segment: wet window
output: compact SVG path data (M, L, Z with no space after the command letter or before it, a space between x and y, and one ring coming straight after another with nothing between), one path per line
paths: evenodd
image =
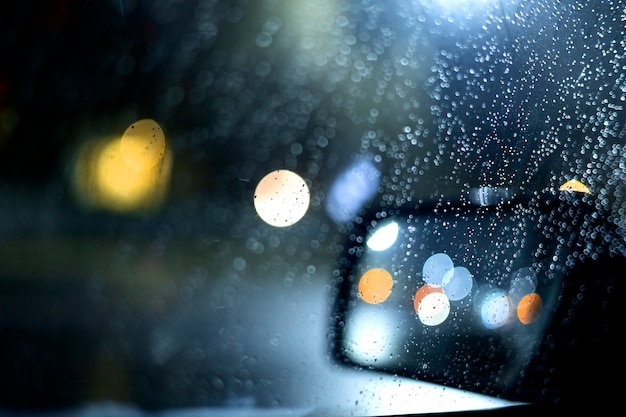
M0 409L76 413L101 409L127 412L207 410L309 414L385 415L483 409L522 404L572 404L617 401L616 386L604 373L623 364L618 335L626 253L626 6L620 1L464 0L156 0L56 1L4 4L0 16L0 353Z

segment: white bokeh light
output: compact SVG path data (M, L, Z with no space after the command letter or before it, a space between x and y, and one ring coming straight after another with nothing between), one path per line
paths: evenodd
M351 341L347 353L356 363L373 364L381 365L389 362L393 353L397 350L397 344L400 340L397 322L398 316L387 311L366 309L358 309L354 313L347 328L347 339Z
M448 317L450 313L450 304L449 300L445 294L437 292L432 292L424 297L421 301L417 312L419 319L424 325L431 326L436 326L444 322Z
M484 326L489 329L493 329L501 327L507 323L511 318L513 314L513 307L510 299L504 291L497 290L493 290L484 295L480 304L480 316Z
M398 236L399 230L399 226L395 221L381 227L374 232L368 239L366 244L371 250L378 251L383 251L389 248L396 242Z
M280 227L290 226L302 219L309 207L310 199L310 194L309 189L304 179L294 172L286 170L276 170L266 175L257 185L254 196L254 203L256 211L263 221L273 226Z

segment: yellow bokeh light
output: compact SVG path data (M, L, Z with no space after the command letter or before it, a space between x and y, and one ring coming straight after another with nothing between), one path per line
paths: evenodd
M359 294L362 300L370 304L378 304L384 302L390 296L393 284L392 276L389 272L381 268L373 268L364 273L361 278L358 285Z
M151 168L157 165L162 158L165 151L165 136L160 126L153 119L143 119L134 123L126 129L121 139L119 152L127 165L131 168L138 171L143 171Z
M83 205L92 208L100 208L120 212L133 212L150 210L160 205L168 189L172 163L171 151L167 148L161 128L153 121L145 119L131 125L121 137L111 137L87 142L79 150L74 168L73 183L76 196ZM143 132L144 137L138 137L136 132ZM128 135L129 130L132 134Z
M127 164L121 153L120 144L118 141L112 141L104 146L96 162L96 178L101 194L101 198L115 203L118 208L130 208L138 206L149 198L154 183L155 185L157 178L157 174L153 169L136 170Z
M570 191L591 194L590 190L586 185L579 181L574 179L573 179L566 182L560 186L559 191Z

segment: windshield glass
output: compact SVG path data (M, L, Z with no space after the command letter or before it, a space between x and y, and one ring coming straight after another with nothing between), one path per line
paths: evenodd
M257 0L123 0L89 1L57 0L46 2L24 1L1 5L0 112L0 391L0 410L82 410L86 407L119 407L131 413L146 410L273 410L304 414L329 410L353 416L494 408L518 403L571 401L588 394L597 400L608 385L597 371L569 367L558 353L571 348L578 356L599 358L598 368L615 365L617 324L613 313L624 285L615 279L626 253L626 113L626 7L620 1L478 0ZM578 376L595 379L596 390L569 387ZM385 270L368 284L358 288L362 275L373 267Z

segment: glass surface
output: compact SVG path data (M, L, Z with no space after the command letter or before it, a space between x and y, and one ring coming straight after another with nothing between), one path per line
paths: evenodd
M0 12L0 411L42 412L219 412L376 415L491 408L531 401L604 404L621 396L603 372L623 367L620 343L626 220L626 75L626 9L622 1L482 0L100 0L2 1ZM338 357L337 320L350 311L336 308L339 293L365 309L390 308L402 324L397 342L385 344L396 357L381 370L364 359ZM534 322L537 297L526 298L523 319L492 329L482 324L469 301L479 298L478 288L488 283L515 298L529 296L535 275L543 309ZM447 343L479 332L477 351L435 350L414 332L444 333L432 343ZM374 271L358 294L345 272L366 262L391 272ZM419 280L426 276L446 289L418 294L418 313L412 313ZM505 296L489 298L491 327L500 323ZM507 389L511 367L483 369L523 361L522 381ZM424 270L429 255L447 253L454 271L432 259ZM432 373L412 372L411 366L432 363ZM397 292L404 273L412 276L406 292ZM536 346L515 345L517 330ZM428 245L407 248L424 232ZM447 206L461 209L457 218L441 211ZM364 254L358 259L348 251L359 246ZM414 353L436 356L415 362ZM500 386L491 377L506 377Z
M554 326L561 326L553 317L562 313L566 285L573 286L589 284L589 277L576 272L586 263L594 264L606 248L601 241L588 242L595 252L593 261L586 260L575 248L584 246L580 236L591 236L601 230L604 242L610 245L620 242L620 236L603 224L598 225L592 220L597 214L587 194L564 190L556 194L537 194L528 199L511 196L509 200L486 198L486 190L471 190L461 204L442 203L394 210L374 211L347 239L345 256L340 263L334 322L334 348L340 361L357 367L434 382L483 394L525 402L558 402L571 395L570 387L554 382L557 366L550 372L538 371L536 358L558 349L551 345L560 345ZM608 281L611 272L598 270L596 276ZM550 368L552 362L544 357L539 365ZM590 314L584 320L593 320Z

